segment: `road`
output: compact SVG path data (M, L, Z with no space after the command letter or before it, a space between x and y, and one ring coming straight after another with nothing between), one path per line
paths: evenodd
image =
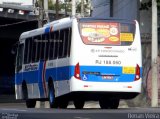
M147 108L136 108L132 109L127 109L109 110L91 109L76 110L74 109L0 109L1 115L1 119L137 119L135 118L142 119L160 119L160 110L156 108L151 108L153 109Z
M160 109L158 108L142 108L138 107L130 108L120 108L116 110L108 109L104 110L97 108L90 108L86 106L83 110L77 110L72 107L72 105L70 105L68 109L56 109L42 108L28 109L26 108L24 103L1 103L0 106L0 119L160 119ZM91 105L92 101L90 104L87 105Z

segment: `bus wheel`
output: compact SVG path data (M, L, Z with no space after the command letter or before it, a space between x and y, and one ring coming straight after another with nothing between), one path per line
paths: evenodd
M26 103L27 108L35 108L36 102L36 100L32 99L28 99L27 98Z
M58 106L59 108L63 108L63 109L67 108L69 101L67 99L63 98L61 99L59 99L58 102Z
M83 109L85 102L86 101L82 100L75 99L73 102L76 109Z
M51 86L49 88L49 95L48 96L49 100L50 108L57 108L56 100L55 97L55 93L54 88L55 87Z
M109 99L103 98L99 100L99 102L101 109L117 109L119 105L119 99Z
M112 104L111 107L111 109L117 109L119 105L120 99L114 99L111 104Z

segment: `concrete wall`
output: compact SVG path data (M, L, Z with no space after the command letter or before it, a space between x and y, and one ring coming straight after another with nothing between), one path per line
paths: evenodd
M138 5L139 7L138 0L113 0L113 17L123 19L132 19L136 20L135 19L139 20L138 17L139 19ZM110 17L110 0L92 0L93 11L92 14L93 17L99 17L106 18Z
M113 10L113 17L119 18L122 19L126 19L133 20L137 19L137 21L139 16L138 13L138 0L113 0L113 7L114 5Z
M110 16L110 0L92 0L93 11L92 12L92 17L96 17L107 18Z

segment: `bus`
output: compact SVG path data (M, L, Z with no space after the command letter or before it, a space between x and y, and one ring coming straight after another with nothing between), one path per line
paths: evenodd
M85 101L99 101L100 108L105 109L116 109L119 105L120 99L131 99L135 97L141 92L142 76L142 63L141 42L138 22L135 19L134 21L118 19L102 19L87 17L89 18L68 18L64 18L47 24L40 28L22 33L18 44L16 60L15 75L15 85L16 99L24 99L28 108L34 108L37 101L49 101L50 108L67 108L69 101L72 101L76 109L81 109L84 107Z

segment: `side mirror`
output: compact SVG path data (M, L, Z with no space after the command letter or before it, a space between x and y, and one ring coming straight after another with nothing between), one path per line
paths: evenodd
M17 43L13 45L11 50L11 54L14 55L18 52L17 51L18 43Z

